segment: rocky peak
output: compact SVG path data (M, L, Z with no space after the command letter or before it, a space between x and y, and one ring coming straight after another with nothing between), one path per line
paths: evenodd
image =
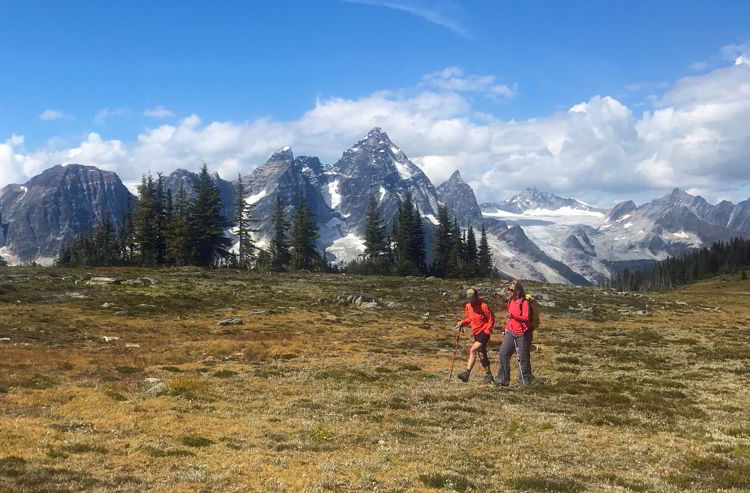
M479 223L482 219L481 209L477 203L475 195L472 188L462 179L458 170L456 170L447 181L440 185L436 190L438 199L459 222L463 226Z
M627 215L633 213L636 209L636 204L631 200L620 202L613 207L610 211L607 217L607 221L617 221Z

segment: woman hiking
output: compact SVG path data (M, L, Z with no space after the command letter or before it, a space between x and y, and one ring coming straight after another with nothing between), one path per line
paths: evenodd
M500 355L500 366L495 385L500 386L508 386L510 381L510 359L514 352L518 352L520 363L520 377L522 385L531 385L532 377L530 354L532 344L531 311L531 303L526 299L524 289L520 282L513 280L506 289L508 296L508 303L507 324L504 338L499 351Z
M463 330L464 326L470 325L472 329L472 334L474 338L474 342L469 351L469 357L467 363L467 369L457 375L457 378L463 382L468 382L470 375L478 354L480 362L485 371L484 383L493 383L493 379L490 368L490 361L487 354L487 345L495 325L495 319L494 314L491 308L479 295L476 289L471 288L467 290L467 295L468 299L465 304L465 317L456 326L456 330Z

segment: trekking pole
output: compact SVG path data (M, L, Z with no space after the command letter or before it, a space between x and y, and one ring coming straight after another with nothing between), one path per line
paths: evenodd
M457 335L456 340L454 344L454 348L453 357L450 370L449 377L448 381L450 382L452 375L456 359L457 359L457 353L459 345L459 341L461 333L461 329L457 329ZM454 320L458 315L458 305L454 305L453 309L454 311Z
M514 341L514 344L517 356L520 378L523 385L526 385L526 383L523 375L523 371L521 365L521 361L520 354L515 336L516 335L511 333Z
M452 378L452 375L456 359L457 359L457 353L459 345L459 341L462 330L458 328L457 333L457 335L454 347L453 357L450 370L448 382L450 382Z

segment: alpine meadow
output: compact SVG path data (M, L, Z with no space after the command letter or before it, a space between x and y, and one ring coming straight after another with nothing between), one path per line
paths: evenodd
M4 0L0 84L0 493L271 492L750 493L750 79L750 3L743 0L598 2L414 0L309 0L182 2Z

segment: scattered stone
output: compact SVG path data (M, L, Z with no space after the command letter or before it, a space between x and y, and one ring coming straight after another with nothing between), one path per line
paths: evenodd
M86 299L89 297L77 292L66 292L66 296L71 298L78 299Z
M154 384L160 383L162 381L158 378L152 377L147 377L149 378L145 378L144 381L145 383Z
M238 318L234 317L236 318L232 318L218 322L217 325L220 326L240 325L244 324L244 320L242 318Z
M650 314L650 312L646 310L640 310L633 312L637 315L645 316Z
M209 356L202 360L203 363L208 363L213 362L216 360L214 356Z
M144 393L149 397L154 397L162 395L168 392L168 385L163 382L159 382L148 389Z
M118 311L113 314L116 316L130 316L130 312L125 310L121 310L123 311Z
M326 319L332 321L336 321L339 319L335 315L329 314L325 316Z
M225 307L227 308L221 308L216 310L217 313L230 313L234 311L234 309L229 307Z
M385 303L385 306L389 308L397 308L401 306L401 304L397 302L393 301L390 301Z
M137 305L140 307L147 308L156 308L158 307L156 305L148 304L143 303L145 304L141 304Z
M427 280L438 280L438 278L434 276L430 276L425 279Z
M141 346L140 344L132 343L126 343L125 346L127 348L141 348Z
M2 337L4 338L0 338L0 342L8 342L12 340L8 337Z
M431 313L427 312L420 317L422 321L423 320L428 320Z
M101 305L103 309L104 308L112 308L117 306L114 303L106 302Z
M105 342L111 342L120 340L120 337L116 336L102 336L102 338L104 341Z
M371 301L373 302L362 302L359 306L359 308L364 309L373 309L378 307L378 306L377 302Z
M115 278L101 277L91 277L87 283L87 284L98 285L103 285L120 284L121 282L120 280Z
M557 304L553 301L538 301L539 305L550 308L554 308L556 305Z

